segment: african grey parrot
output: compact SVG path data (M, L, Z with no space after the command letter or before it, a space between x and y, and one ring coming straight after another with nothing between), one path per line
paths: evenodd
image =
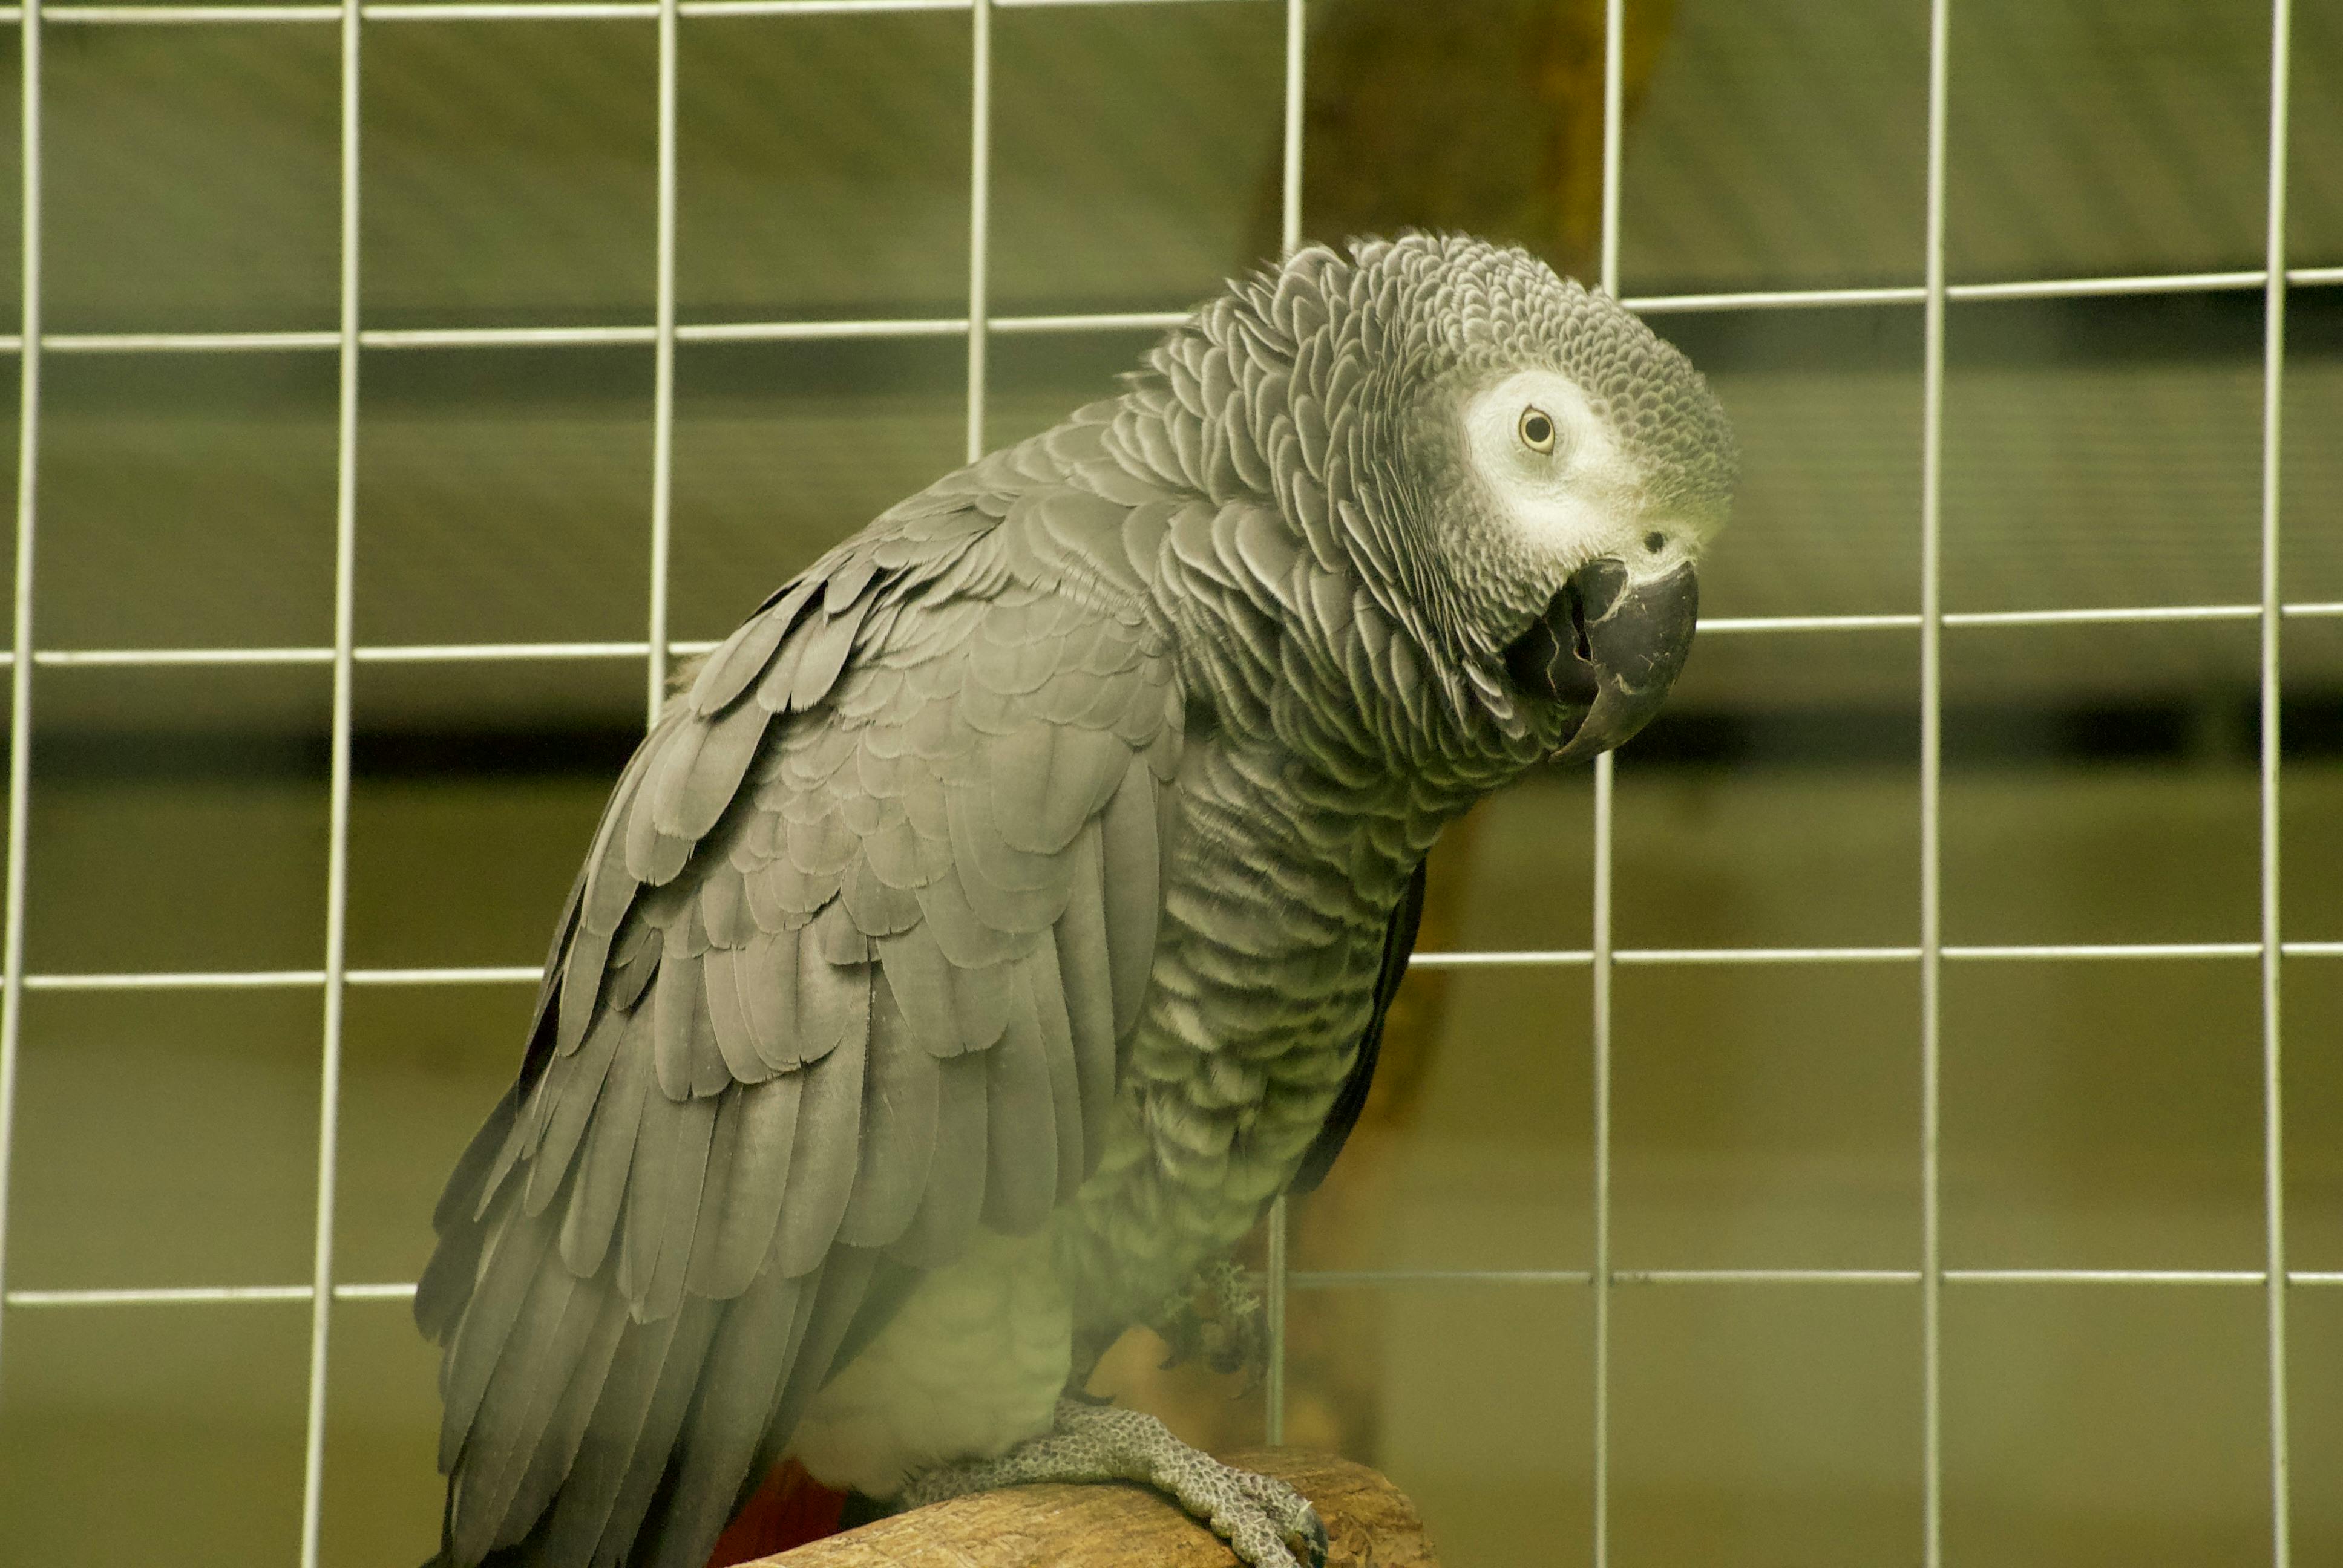
M463 1155L435 1215L440 1242L415 1301L418 1322L442 1347L443 1563L700 1565L736 1506L779 1458L871 1497L917 1503L1013 1481L1126 1477L1162 1486L1261 1568L1322 1553L1323 1530L1297 1493L1190 1451L1151 1420L1079 1397L1098 1354L1229 1253L1276 1195L1322 1177L1361 1110L1383 1017L1413 944L1423 858L1445 822L1526 769L1614 747L1650 718L1684 661L1695 622L1694 558L1725 516L1737 460L1723 411L1690 364L1608 297L1564 281L1528 255L1462 237L1414 235L1301 253L1230 286L1151 350L1121 392L891 508L771 598L677 689L620 779L559 922L519 1077Z

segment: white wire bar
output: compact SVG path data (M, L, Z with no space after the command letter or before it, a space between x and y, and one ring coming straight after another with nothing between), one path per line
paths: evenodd
M677 0L658 0L657 161L652 483L650 502L647 670L646 728L656 722L665 697L670 654L669 630L675 410L677 177Z
M1302 206L1302 129L1305 106L1306 0L1285 0L1283 105L1281 135L1280 256L1291 256L1300 246ZM1284 1438L1287 1395L1287 1295L1290 1280L1290 1208L1282 1191L1272 1202L1266 1220L1265 1329L1268 1345L1263 1385L1265 1443L1281 1446Z
M356 487L360 349L358 342L360 25L357 0L346 0L341 36L340 214L340 347L338 365L333 672L323 1009L310 1359L301 1529L301 1568L317 1568L319 1553L327 1410L347 922L355 676Z
M2272 0L2266 236L2261 470L2258 759L2260 858L2261 1060L2264 1114L2265 1281L2273 1568L2289 1568L2291 1554L2282 1052L2281 962L2280 684L2281 435L2287 275L2285 271L2290 25L2290 0Z
M80 668L330 665L336 657L332 647L196 648L36 649L31 658L37 667ZM508 662L644 658L652 646L648 640L519 643L378 645L355 647L352 657L359 664ZM1949 628L2093 624L2144 624L2180 620L2257 621L2264 612L2258 604L1942 613L1938 624ZM1921 615L1725 618L1703 619L1700 629L1704 636L1919 628ZM2281 605L2278 611L2285 619L2343 618L2343 601L2310 601ZM713 639L668 639L666 646L670 658L707 653L719 645ZM0 667L13 663L14 653L0 649Z
M1607 750L1594 759L1592 838L1590 1035L1593 1126L1591 1216L1593 1253L1591 1549L1593 1568L1608 1568L1610 1539L1612 1321L1612 1051L1614 950L1613 900L1615 759ZM1624 126L1624 0L1604 0L1598 276L1601 288L1616 297L1621 294L1619 278Z
M0 1302L5 1302L15 1110L25 982L24 961L32 730L32 659L41 333L41 13L38 0L29 0L21 12L21 322L23 340L35 347L20 357L18 462L12 623L10 743L5 908L0 922ZM0 1351L5 1351L5 1314L0 1314Z
M205 990L286 990L322 986L327 978L324 970L27 973L22 988L31 993ZM2162 961L2259 959L2263 950L2258 942L1941 945L1937 954L1946 962ZM1918 963L1925 954L1919 946L1815 948L1613 949L1610 962L1625 967L1704 967ZM543 978L540 966L530 964L347 969L341 980L346 987L397 987L536 984ZM1413 954L1408 967L1425 970L1588 968L1595 961L1592 949L1569 950L1428 951ZM2343 958L2343 941L2297 940L2281 943L2281 956L2289 959Z
M411 350L657 345L661 334L657 321L636 325L363 328L358 338L364 348ZM329 329L276 331L45 334L41 345L48 352L81 354L201 352L321 352L337 349L341 335ZM899 317L678 323L673 335L678 343L955 337L970 330L966 317ZM2156 275L1995 282L1946 287L1951 300L2047 298L2197 292L2266 286L2269 273L2255 272ZM1887 289L1795 290L1629 297L1624 303L1643 314L1740 311L1891 303L1926 304L1925 287ZM993 316L984 324L989 336L1169 329L1191 318L1185 310ZM2281 275L2290 287L2343 286L2343 266L2288 268ZM1830 618L1834 624L1853 620L1912 626L1917 618ZM0 334L0 352L21 352L24 336ZM1176 0L1081 0L1085 4L1169 4ZM693 5L682 0L680 15L694 15Z
M988 347L990 125L990 105L991 65L990 21L992 0L973 0L971 6L971 61L968 288L968 313L964 325L967 344L965 461L973 465L984 455Z
M2271 1277L2262 1270L2026 1268L1946 1268L1938 1275L1945 1283L1961 1286L2053 1286L2186 1288L2264 1288ZM306 1283L290 1285L123 1287L11 1290L5 1300L11 1310L314 1302L315 1288ZM1591 1286L1597 1277L1592 1269L1389 1268L1339 1271L1289 1270L1288 1290L1318 1290L1513 1286ZM1645 1287L1768 1285L1807 1286L1866 1285L1917 1286L1924 1282L1924 1271L1916 1269L1684 1268L1677 1269L1613 1269L1610 1284ZM337 1283L330 1293L336 1301L410 1301L416 1287L412 1282ZM2288 1288L2343 1288L2343 1271L2294 1271L2285 1276Z
M655 20L661 15L661 0L387 0L360 7L362 20L372 22ZM341 6L295 4L291 5L73 5L45 8L51 21L87 25L122 25L325 23L340 19ZM685 0L674 9L686 17L824 15L916 12L965 12L984 0ZM989 0L989 4L1017 9L1180 4L1194 0ZM20 20L20 7L0 7L0 21Z
M1926 140L1922 460L1920 510L1921 586L1919 816L1920 1074L1919 1167L1922 1243L1920 1301L1923 1375L1923 1563L1926 1568L1943 1568L1941 1121L1941 1002L1943 949L1941 923L1942 632L1941 513L1946 286L1945 238L1950 0L1930 0Z

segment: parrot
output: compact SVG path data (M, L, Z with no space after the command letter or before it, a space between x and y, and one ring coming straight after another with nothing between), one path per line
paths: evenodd
M1613 749L1651 719L1686 660L1697 619L1697 561L1728 514L1739 458L1723 407L1690 361L1607 293L1566 280L1527 252L1455 234L1416 232L1301 249L1230 283L1150 349L1115 394L935 482L830 549L677 678L614 789L558 920L520 1068L449 1177L413 1311L440 1354L441 1568L699 1568L736 1509L781 1461L887 1508L1022 1482L1131 1480L1161 1490L1256 1568L1322 1562L1325 1526L1298 1492L1189 1448L1153 1418L1085 1393L1104 1349L1220 1269L1279 1195L1316 1186L1362 1112L1383 1020L1413 947L1426 854L1447 822L1528 769Z

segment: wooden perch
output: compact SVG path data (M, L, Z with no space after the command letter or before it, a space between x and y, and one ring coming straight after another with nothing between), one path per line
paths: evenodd
M742 1568L1231 1568L1237 1561L1226 1544L1156 1493L1135 1486L1049 1484L1014 1487L960 1498L900 1514L749 1564ZM1376 1471L1328 1454L1293 1450L1254 1450L1225 1455L1229 1462L1280 1478L1313 1502L1330 1534L1329 1568L1439 1568L1421 1520L1410 1501Z

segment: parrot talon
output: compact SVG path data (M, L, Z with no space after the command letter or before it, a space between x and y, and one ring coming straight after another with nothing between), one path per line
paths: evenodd
M1298 1491L1271 1477L1226 1465L1176 1438L1158 1419L1138 1412L1061 1400L1050 1432L1019 1445L999 1459L939 1466L915 1474L895 1502L899 1509L909 1509L980 1491L1035 1483L1139 1482L1168 1494L1186 1512L1221 1536L1250 1568L1323 1568L1329 1537L1316 1510Z

